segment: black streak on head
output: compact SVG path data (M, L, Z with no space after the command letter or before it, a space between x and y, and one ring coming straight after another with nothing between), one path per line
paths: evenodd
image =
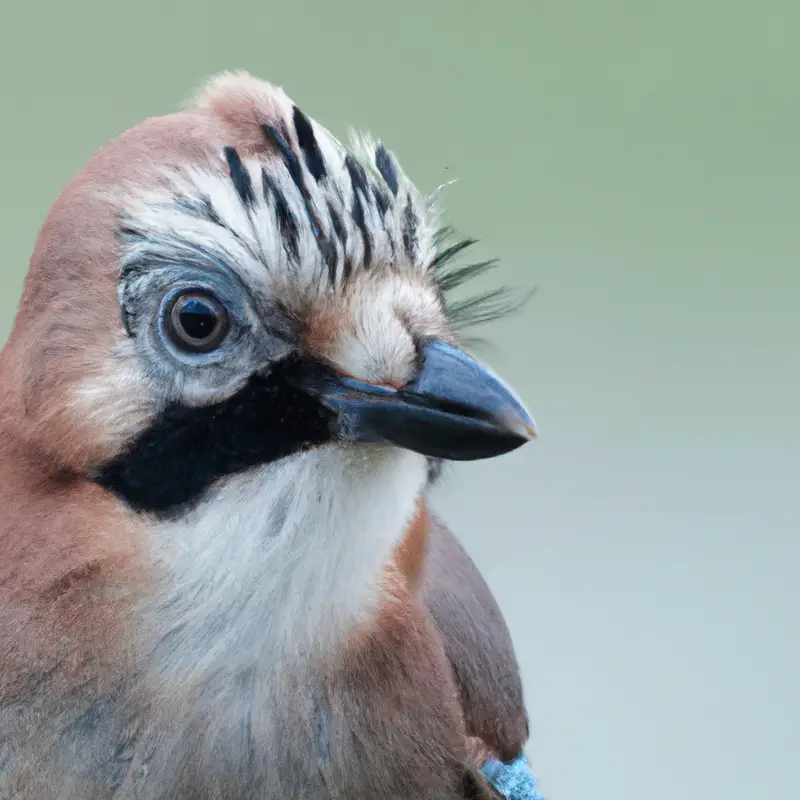
M223 228L249 253L258 261L259 255L254 250L251 244L234 228L226 224L215 210L209 197L204 195L196 202L185 197L176 199L177 204L186 212L196 217L204 219ZM255 203L255 196L250 175L244 166L236 149L232 147L225 147L223 151L229 167L230 177L240 199L245 207L249 209Z
M389 206L390 201L385 191L376 185L375 187L375 200L381 216L384 217Z
M329 279L331 284L335 283L338 259L337 255L337 251L334 243L328 239L323 237L319 240L319 245L323 258L328 270Z
M214 208L209 195L203 194L196 198L191 198L179 195L174 198L176 205L184 212L195 218L210 222L214 225L225 226ZM245 186L245 197L247 197L247 186L250 182L249 176L239 162L239 168L242 174L236 187L238 195L244 200L240 186ZM231 147L232 152L230 156L226 156L232 176L236 168L232 163L238 162L238 155Z
M303 152L308 170L315 180L318 182L327 174L323 159L310 122L296 105L293 110L293 121L299 146Z
M138 230L128 226L124 226L119 229L120 237L129 241L140 241L146 238L145 234Z
M236 190L243 204L247 207L251 207L254 202L254 197L252 183L249 173L244 166L238 153L234 147L224 147L224 153L230 172L230 176Z
M417 233L418 221L410 200L410 198L405 207L403 217L403 238L404 246L408 254L412 261L416 258Z
M304 205L315 236L319 236L320 230L310 205L300 164L296 156L283 136L273 126L263 125L266 136L277 146L285 165L303 200Z
M398 182L397 173L392 158L382 144L376 148L375 156L376 166L394 195L396 196L398 191Z
M348 171L349 176L355 193L359 189L366 199L369 195L369 191L367 175L363 167L352 155L348 154L345 158L345 165Z
M329 203L328 208L331 219L334 232L341 244L343 253L343 281L347 281L352 271L352 265L347 254L347 232L339 215ZM331 280L333 281L336 275L332 273Z
M305 196L305 189L300 165L294 153L291 149L288 143L279 131L273 127L268 125L264 125L263 129L268 138L276 145L293 181L297 186L299 191Z
M201 204L202 212L207 219L214 224L221 225L222 223L220 218L211 201L210 197L204 195L201 200Z
M253 376L245 387L233 396L217 404L203 407L189 407L176 403L166 408L151 426L140 435L125 452L103 465L95 476L96 482L121 498L135 510L166 518L194 504L215 480L329 441L332 436L334 423L331 413L308 396L292 388L285 376L297 365L289 361L265 377Z
M284 137L273 126L263 125L263 129L268 138L276 144L293 181L296 185L300 193L302 199L319 248L331 276L335 276L336 262L336 249L324 234L318 219L314 213L307 188L304 180L300 163Z
M346 155L345 160L345 165L350 177L353 188L353 207L352 214L354 222L361 232L364 248L363 264L365 268L369 268L372 258L372 243L365 219L361 197L362 193L366 200L368 190L366 176L364 170L351 155Z
M297 262L299 251L298 235L299 237L297 222L285 198L268 174L266 169L262 167L262 191L266 202L273 200L281 237L291 257Z

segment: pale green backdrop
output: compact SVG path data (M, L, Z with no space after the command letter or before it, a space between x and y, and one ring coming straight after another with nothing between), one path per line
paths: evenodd
M350 124L381 134L424 190L459 177L445 193L449 221L483 241L475 255L501 257L504 281L540 289L526 313L489 331L495 348L485 354L530 402L541 428L540 442L497 461L457 467L437 501L487 575L507 615L519 648L532 718L531 755L551 800L734 800L800 797L798 518L800 359L800 4L795 0L669 0L409 1L140 0L133 2L2 0L0 10L1 335L9 329L36 231L59 191L96 147L143 117L173 110L210 72L240 66L281 84L307 111L342 136Z

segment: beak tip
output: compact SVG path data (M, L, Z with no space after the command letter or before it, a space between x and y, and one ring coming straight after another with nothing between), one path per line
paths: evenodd
M519 437L523 444L532 440L538 438L538 429L536 423L527 413L510 419L506 419L505 423L509 431Z

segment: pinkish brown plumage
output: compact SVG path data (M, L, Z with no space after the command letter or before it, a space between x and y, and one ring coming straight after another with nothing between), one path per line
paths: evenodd
M437 214L382 145L366 137L346 149L275 87L239 72L214 79L187 111L143 122L101 149L59 197L37 240L15 325L0 362L0 798L437 798L493 797L493 790L477 771L484 757L517 758L528 735L515 654L500 612L469 557L424 504L432 467L442 459L483 458L511 450L531 437L534 425L513 393L457 348L456 318L443 290L459 282L437 237Z

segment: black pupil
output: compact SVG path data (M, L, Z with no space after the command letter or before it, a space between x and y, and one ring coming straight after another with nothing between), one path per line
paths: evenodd
M195 340L205 340L214 333L219 323L219 315L215 308L206 301L198 298L190 298L182 303L179 313L179 319L181 327L188 338Z

